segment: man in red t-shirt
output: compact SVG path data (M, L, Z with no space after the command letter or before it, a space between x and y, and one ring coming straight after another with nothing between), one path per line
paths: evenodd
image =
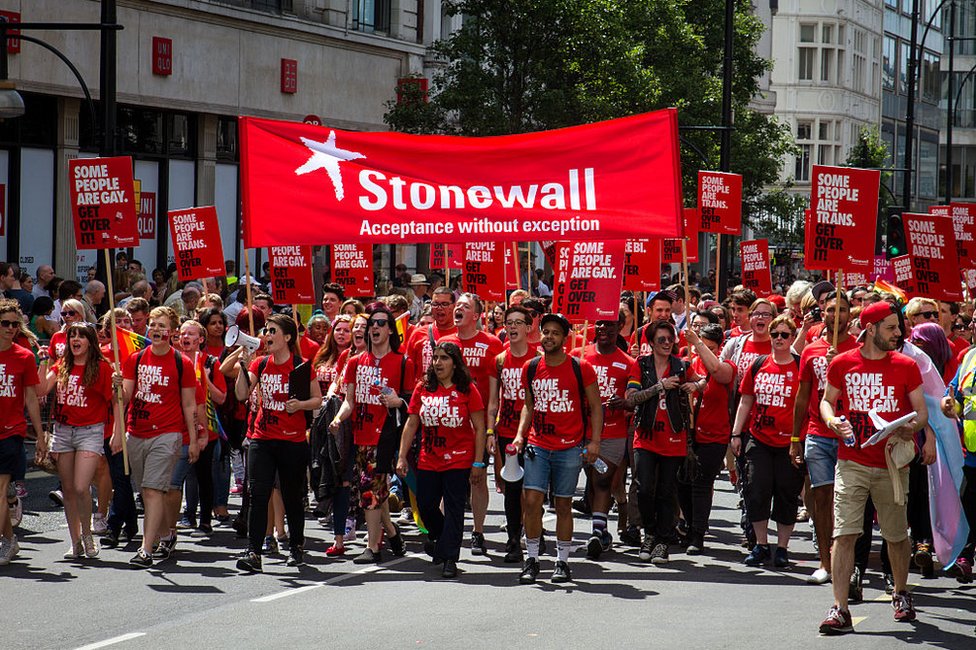
M27 422L24 416L25 407L37 436L36 457L43 457L47 452L47 436L42 427L39 404L35 388L39 381L33 353L29 350L13 343L24 320L16 300L0 299L0 494L6 495L11 479L23 462L24 444L27 433ZM9 564L19 551L19 546L12 527L9 508L0 504L0 565Z
M804 348L800 361L800 382L794 407L790 455L797 467L805 461L810 483L810 496L807 503L817 537L821 565L807 580L813 584L824 584L830 580L830 547L833 534L833 488L839 440L824 424L819 411L826 383L828 365L838 353L849 351L858 347L856 340L848 334L850 307L846 294L833 291L826 295L824 300L827 331ZM836 349L832 344L832 332L837 317L838 336ZM860 575L856 580L860 585Z
M869 496L874 503L882 535L887 541L894 583L893 604L895 621L912 621L916 615L907 587L910 547L905 500L908 486L908 468L889 468L886 450L892 443L913 442L915 433L924 428L928 415L923 394L921 373L915 361L896 351L901 331L896 308L887 302L878 302L862 310L860 321L865 333L864 343L860 348L836 355L828 368L826 385L819 411L829 430L843 440L853 437L852 443L839 446L835 483L834 516L834 540L831 559L834 602L820 628L821 634L843 634L853 630L848 604L849 582L853 567L855 541L862 531L865 502ZM876 431L869 414L871 410L889 422L915 412L909 422L896 428L888 438L869 446L862 446ZM930 464L935 460L935 438L927 435L923 450L923 463Z
M123 370L123 392L127 413L126 424L128 452L133 484L140 488L145 510L142 547L130 561L131 565L141 568L151 568L154 556L166 560L175 545L175 535L161 537L159 550L154 554L153 545L166 528L166 493L170 490L174 468L181 455L184 433L195 432L196 391L197 384L192 361L187 355L177 353L170 344L171 336L178 332L179 318L170 307L157 307L150 312L148 331L152 346L127 358ZM189 434L185 452L188 463L196 462L199 452L197 437Z
M441 338L457 333L457 328L454 321L454 311L455 297L452 291L445 287L440 287L433 292L430 304L434 323L428 326L417 326L410 336L405 348L405 352L413 363L417 376L423 376L430 364L432 356L432 349L431 338L435 344Z
M603 422L603 415L596 373L588 362L569 357L563 350L563 344L571 329L568 319L558 314L548 314L542 317L542 348L545 356L538 361L531 361L524 367L522 384L526 391L518 432L513 444L520 450L525 446L526 452L523 485L527 560L519 577L522 584L534 584L539 572L539 551L542 528L542 501L551 484L557 518L557 561L552 577L553 582L566 582L572 579L568 564L573 530L572 503L583 455L587 463L594 463L599 456ZM589 442L583 447L586 425L585 410L589 407Z
M444 337L443 340L456 343L459 347L472 379L480 394L489 395L489 380L494 360L503 351L503 344L496 336L476 329L484 311L483 301L475 294L465 292L455 302L454 317L457 332ZM473 525L471 545L472 553L476 555L486 555L487 550L484 538L484 522L486 517L489 497L486 472L471 476L471 502ZM487 463L493 448L489 444L484 458L477 460Z

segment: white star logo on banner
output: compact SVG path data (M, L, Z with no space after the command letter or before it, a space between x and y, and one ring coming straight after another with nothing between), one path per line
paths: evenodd
M295 175L303 175L321 169L326 171L334 187L336 199L340 201L344 198L344 190L339 166L340 162L366 158L366 156L360 153L337 148L335 144L336 137L334 131L331 130L326 142L320 142L304 137L300 138L304 145L311 150L312 154L304 164L295 170Z

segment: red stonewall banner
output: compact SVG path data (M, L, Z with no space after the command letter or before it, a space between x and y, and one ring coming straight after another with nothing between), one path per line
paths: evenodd
M304 124L245 117L240 118L242 199L245 243L248 248L288 244L465 242L470 241L538 241L544 239L601 241L632 238L671 237L678 236L682 196L676 108L557 130L505 136L474 138L346 131ZM288 227L281 227L281 214L289 215Z
M373 249L372 245L362 244L334 244L331 250L331 277L333 282L341 285L347 298L365 297L374 296Z
M954 226L951 218L935 215L905 213L903 217L907 241L908 254L911 260L913 287L917 294L936 299L950 302L962 300L960 277L954 240Z
M556 264L552 312L561 313L571 321L581 323L588 321L592 324L598 320L617 320L619 308L619 295L621 290L626 241L620 240L604 242L560 242L556 244Z
M805 239L806 245L805 269L857 271L856 267L867 267L868 272L873 264L880 176L880 171L841 167L833 167L814 165L810 217L806 221Z
M463 244L454 244L434 243L430 245L430 253L429 266L432 271L443 271L446 267L444 256L446 251L449 264L451 269L463 269Z
M768 296L772 290L770 263L768 240L764 239L745 241L740 242L740 251L742 270L742 283L744 287L753 291L756 295L761 297Z
M910 296L914 295L911 259L909 255L904 255L892 258L891 263L894 284L906 292Z
M517 256L517 243L513 242L508 242L504 244L505 251L504 255L505 271L505 286L506 290L515 290L519 288L520 277L518 257Z
M742 200L742 175L724 172L698 171L698 204L700 212L700 231L719 234L736 235L741 234Z
M72 207L76 244L78 250L135 247L139 242L131 158L127 157L72 159L68 162L70 200Z
M505 302L505 256L502 249L507 244L496 242L469 242L464 245L464 286L467 291L475 293L485 301Z
M628 240L625 245L625 255L623 289L631 291L656 291L660 289L661 264L661 242L654 240Z
M224 277L226 272L216 209L211 206L168 211L171 239L173 245L179 280L183 282L208 277Z
M976 268L976 217L976 204L966 203L951 203L950 212L952 218L960 268Z
M686 240L688 263L694 263L699 261L698 254L698 208L684 208L683 213L683 227L684 239ZM662 259L664 263L682 263L681 238L663 239L662 248Z
M269 257L271 277L271 295L276 304L314 304L314 287L312 273L312 252L310 246L281 246L279 247L269 247Z

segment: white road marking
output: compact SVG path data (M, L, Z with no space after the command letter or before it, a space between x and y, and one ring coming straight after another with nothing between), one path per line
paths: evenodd
M94 650L123 642L144 636L146 633L139 632L137 633L130 633L111 638L106 640L90 644L78 648L75 650Z

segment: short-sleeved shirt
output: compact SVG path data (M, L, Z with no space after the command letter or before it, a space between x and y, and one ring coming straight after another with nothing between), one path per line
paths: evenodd
M629 383L639 388L640 374L636 360L618 348L609 354L601 354L594 343L579 350L582 358L593 366L597 376L601 400L604 404L612 397L624 398ZM623 409L604 409L604 425L601 439L605 440L626 438L628 434L628 412Z
M531 359L538 355L530 348L524 356L514 356L510 349L504 352L500 372L496 361L494 366L498 382L498 408L497 421L494 426L496 434L500 437L512 439L516 437L525 398L525 388L522 382L523 367Z
M299 340L299 346L303 360L308 361L312 361L320 348L320 344L312 340L306 336L302 336Z
M378 359L368 350L348 360L345 370L344 383L353 387L353 401L355 409L351 421L355 444L359 446L377 446L389 410L380 401L381 390L386 387L398 393L410 390L416 383L413 364L409 359L404 360L401 354L391 352Z
M417 385L412 395L407 413L419 416L421 441L418 468L422 470L439 471L470 468L475 459L475 434L470 414L485 410L482 398L476 386L472 384L468 393L459 392L456 386L445 387L440 384L434 392L426 390L421 380Z
M123 372L124 379L135 381L134 391L128 405L126 422L127 430L133 437L148 438L172 432L186 433L186 424L183 412L181 388L196 388L197 384L192 361L184 354L179 354L183 364L182 381L177 368L176 350L171 349L162 355L156 355L150 347L140 352L129 356L124 365ZM138 377L136 366L138 360Z
M811 383L811 391L807 413L807 423L804 434L830 438L836 438L835 434L827 428L820 415L820 405L826 385L827 371L828 364L826 356L831 347L831 342L823 337L814 341L805 347L801 356L800 365L800 381ZM848 337L845 341L838 343L838 354L857 348L858 344L854 337Z
M499 353L503 351L503 345L499 339L493 335L480 330L475 336L468 339L461 339L457 333L443 337L441 341L456 343L459 347L466 365L473 380L479 391L483 395L489 395L489 377L493 370L494 361Z
M730 339L723 349L720 358L724 360L728 359L732 360L736 367L736 375L735 382L738 387L745 374L750 368L757 357L761 355L770 355L772 351L771 339L763 342L756 342L751 333L741 335L747 337L740 343ZM737 347L739 351L736 359L734 351Z
M838 449L838 459L853 461L866 466L880 468L887 467L883 441L867 447L860 447L876 431L867 413L873 408L884 420L891 421L913 412L909 394L922 384L922 377L917 362L901 353L890 351L882 359L874 360L866 359L859 348L835 356L827 371L827 383L840 391L835 410L836 416L845 416L852 426L857 442L851 447L841 444Z
M74 365L68 376L66 385L62 384L59 377L55 386L56 396L54 414L55 421L62 425L80 427L106 423L110 417L113 392L112 385L112 368L106 360L100 360L98 364L98 372L95 382L89 386L84 383L84 365ZM55 372L59 372L60 361L54 368Z
M729 384L721 384L713 376L709 377L701 357L695 357L692 362L692 370L701 377L707 377L706 386L703 393L700 397L701 405L697 412L695 420L696 432L695 441L700 444L715 443L728 444L731 434L731 425L729 408L730 388ZM734 369L734 364L728 360L720 362L728 365ZM696 403L700 396L695 396Z
M411 335L406 347L408 357L412 362L416 373L422 376L427 370L432 360L433 349L429 339L432 335L435 343L445 337L457 334L457 326L452 326L445 329L439 329L436 324L425 326L417 326Z
M15 436L26 437L27 425L25 414L25 388L39 384L39 379L33 353L29 350L17 345L13 345L8 349L0 353L0 440Z
M284 405L290 398L289 376L295 367L295 359L289 358L282 364L276 364L272 355L252 360L249 371L258 377L259 405L253 428L249 437L259 440L281 440L293 442L305 442L306 420L303 410L288 414ZM263 371L260 365L265 361Z
M538 363L532 385L533 406L532 429L529 433L529 444L553 451L567 449L581 444L584 433L584 417L585 393L581 390L573 369L573 359L567 356L562 363L552 367L547 365L544 356ZM580 361L583 389L597 382L596 372L588 361ZM528 369L531 362L523 368L522 386L528 389Z
M66 334L64 330L59 330L52 335L48 348L48 356L53 360L61 359L64 355L67 343Z
M793 420L793 408L799 383L799 366L792 357L786 364L778 364L770 354L754 374L750 367L742 378L740 386L740 395L755 397L750 413L749 432L760 443L773 447L788 447L792 436Z

